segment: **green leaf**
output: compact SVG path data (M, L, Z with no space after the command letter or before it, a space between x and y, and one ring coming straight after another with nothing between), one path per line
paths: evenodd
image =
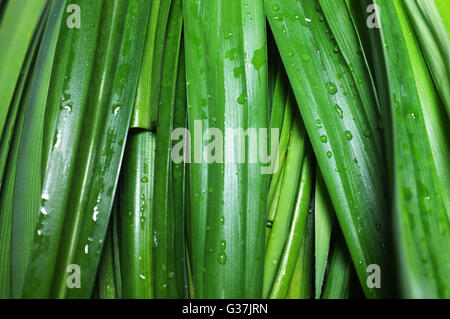
M63 11L64 1L52 1L48 20L44 30L29 89L23 131L21 138L14 189L14 197L11 250L11 268L15 270L11 272L12 296L17 299L22 296L24 285L28 284L25 280L28 265L32 258L31 254L33 242L37 234L36 223L41 202L42 164L41 158L42 150L42 138L44 122L45 109L47 101L47 93L50 86L50 80L56 45L59 33L59 27Z
M98 297L101 299L117 299L118 295L117 290L115 279L114 251L113 241L112 220L110 223L105 239L105 243L103 249L102 255L100 260L98 273L97 278Z
M181 245L184 249L184 238L176 237L175 226L179 220L184 218L183 211L175 210L173 198L177 196L183 196L183 194L173 194L172 189L172 161L171 156L172 142L171 137L174 124L174 112L176 100L178 77L181 77L178 66L180 55L183 11L180 0L174 0L171 11L169 24L167 30L166 48L162 73L160 104L156 137L155 178L155 185L154 196L155 200L154 211L154 238L155 242L154 253L155 285L155 298L178 298L177 280L179 276L183 276L185 274L176 272L176 264L184 262L175 256L175 247L180 244L175 239L181 240Z
M353 50L359 49L352 23L344 1L335 1L343 8L332 15L324 15L318 2L307 0L265 0L265 6L268 19L284 64L321 171L346 240L361 283L367 297L384 297L390 295L389 281L379 289L368 289L365 285L367 264L377 263L383 268L387 279L393 267L390 262L388 249L387 222L386 170L384 156L381 151L382 135L377 127L376 104L366 105L364 101L370 101L370 97L362 96L366 91L359 88L360 84L365 82L364 87L370 87L371 79L369 73L351 66L365 65L362 55L346 55L347 47L340 43L335 43L338 38L334 35L340 32L355 40L346 44ZM326 22L334 20L347 20L330 29Z
M192 269L196 298L256 298L261 296L264 246L265 197L267 188L267 176L261 174L262 163L257 158L256 163L226 162L232 154L231 135L225 128L258 129L268 127L267 90L267 55L265 21L262 0L201 1L185 0L183 4L184 10L186 57L186 73L189 126L192 136L192 157L199 157L210 141L202 138L201 133L195 133L195 124L201 124L204 132L209 128L218 128L223 134L225 144L218 146L226 157L224 163L190 163L190 206L192 211L190 224ZM247 144L245 154L258 155L247 151Z
M297 259L288 292L286 298L289 299L307 299L312 298L313 294L313 276L312 276L314 264L313 248L314 240L314 216L312 212L308 212L307 217L306 224Z
M28 270L27 281L25 285L24 296L29 297L45 297L49 295L55 268L68 199L73 189L67 186L71 184L75 172L72 168L75 164L85 111L87 96L89 92L91 72L95 59L94 51L96 44L98 28L86 32L76 29L67 28L64 20L60 28L60 36L55 55L55 66L51 81L52 87L48 99L50 107L46 108L46 115L52 112L50 116L46 117L47 123L45 127L53 132L44 136L45 143L42 150L44 174L39 216L36 220L35 230L37 234L33 247L31 261ZM98 26L101 15L102 2L90 3L80 1L80 6L87 10L83 17L85 25L93 25ZM52 136L52 142L48 141L48 136ZM44 271L48 276L43 276ZM64 4L60 9L64 10Z
M33 263L29 270L25 297L70 297L87 298L91 296L111 210L137 85L139 67L143 49L144 28L147 24L150 4L144 0L95 2L80 0L79 4L84 15L85 23L81 23L81 29L64 29L59 44L55 71L52 76L52 86L47 113L44 141L44 154L48 154L43 186L41 211L47 214L41 214L37 226L41 233L36 239L33 249ZM66 284L67 266L76 263L82 271L81 288L68 290ZM55 272L46 272L51 268Z
M324 283L322 298L325 299L348 299L350 295L352 268L351 258L350 257L344 240L339 230L336 227L333 232L335 233L335 240L330 259L330 264L325 284Z
M448 1L444 0L434 0L434 2L436 6L443 23L446 29L447 35L448 36L450 36L450 13L449 15L450 9L450 4Z
M263 296L268 297L273 286L277 270L279 268L285 244L289 237L291 220L294 213L299 211L295 209L297 202L299 206L302 203L297 201L300 180L301 180L302 164L304 161L306 146L306 133L303 125L298 117L294 121L292 128L286 159L286 165L281 182L281 188L273 223L267 243L265 254L264 267L264 275ZM299 228L302 228L302 223L299 221Z
M273 89L269 89L271 94L269 94L270 104L270 127L272 133L272 129L277 129L281 132L283 126L285 110L287 94L288 94L288 83L287 76L283 67L281 61L276 61L278 62L276 70L271 72L269 71L269 82L271 77L273 77ZM272 180L272 175L268 177ZM277 60L282 60L278 58Z
M315 215L314 223L315 271L315 299L320 299L322 292L322 288L324 281L326 269L330 252L330 244L333 221L335 218L335 213L328 193L320 171L317 171L316 176L314 213Z
M140 71L138 86L136 96L134 103L134 108L131 120L130 127L133 128L152 129L156 123L151 124L151 109L158 106L151 105L151 99L152 85L155 85L152 79L152 73L154 60L155 44L156 35L159 27L161 28L158 22L158 15L160 8L161 0L152 0L151 2L150 17L148 21L144 51Z
M276 164L279 169L275 172L271 175L271 179L267 197L268 203L272 203L276 198L274 197L282 176L282 170L280 168L284 166L289 139L291 135L291 130L293 123L293 117L295 110L296 106L293 94L289 91L283 103L284 109L280 139L277 149L278 154L276 159L277 163ZM275 105L277 103L278 96L274 95L274 105L272 115L274 115L277 110L278 106ZM268 209L268 220L273 221L275 211Z
M180 261L175 263L175 270L174 274L178 274L175 279L177 284L178 298L186 298L189 296L188 285L188 275L187 270L188 266L187 245L186 218L188 192L186 188L187 183L186 178L187 174L186 163L176 163L172 162L172 193L177 196L172 196L174 213L174 237L175 246L174 250L175 260ZM187 124L186 80L186 73L184 49L184 45L182 42L180 52L180 57L178 71L173 123L173 128L186 128ZM172 148L176 143L176 141L172 141Z
M80 230L76 243L75 249L70 259L65 259L68 264L73 263L80 265L84 272L81 282L83 289L73 289L66 292L66 296L70 298L85 298L89 296L97 270L99 258L94 244L86 255L86 246L96 242L100 249L104 239L118 179L121 161L124 151L126 135L132 112L137 86L140 62L142 57L145 34L145 27L148 22L150 7L149 1L141 0L134 0L125 3L121 1L115 2L107 1L107 7L112 6L114 27L100 31L111 37L112 48L108 46L107 52L112 55L112 61L107 61L105 69L100 63L100 69L93 72L105 81L108 89L103 97L101 91L95 91L94 95L96 99L99 92L98 107L104 111L101 117L96 117L97 121L93 127L99 126L103 129L96 132L94 139L86 139L90 142L82 156L89 156L88 150L95 150L103 156L92 158L80 159L84 166L81 175L89 177L82 186L83 194L74 200L81 202L76 211L78 215L85 211L83 220L75 229ZM107 81L104 76L111 72L115 76ZM99 79L96 89L100 88L103 83ZM97 221L93 218L98 210ZM76 233L71 229L70 233Z
M33 68L40 42L42 38L43 29L45 25L48 14L48 8L45 9L37 26L32 40L28 49L27 55L24 61L21 72L17 82L13 98L11 103L2 134L0 134L0 191L2 187L3 176L7 162L7 159L11 142L13 137L13 133L15 129L16 121L23 108L22 106L25 102L26 90L31 77Z
M433 1L420 1L415 0L411 1L403 1L409 19L411 23L422 53L427 64L437 90L446 109L448 118L450 115L450 47L449 34L446 30L438 9Z
M385 137L390 139L391 173L394 216L394 234L399 262L400 283L403 297L412 298L448 298L450 294L450 222L449 211L450 195L448 191L450 152L448 142L448 119L438 97L415 38L402 1L378 1L374 2L379 6L381 28L372 31L372 56L376 57L375 64L381 102L388 107L385 120L390 134Z
M23 70L18 82L15 94L5 128L0 143L0 175L3 176L3 171L5 168L4 182L0 186L0 251L2 251L2 257L0 261L0 298L9 298L11 293L11 239L14 192L15 177L20 144L26 111L30 80L33 74L33 68L39 43L42 35L46 19L43 19L39 25L29 49L23 68Z
M154 239L153 231L154 215L153 210L155 203L154 193L155 163L155 133L146 131L130 132L125 153L121 189L120 243L120 257L122 288L122 297L128 299L135 298L146 299L154 297L154 290L153 286L155 281L153 263L154 255L152 251Z
M26 102L28 95L25 90L25 95L20 97L16 96L18 104L22 105L19 112L13 128L11 143L9 150L5 157L5 169L4 182L1 187L0 194L0 250L2 253L2 258L0 258L0 298L5 299L11 297L11 251L12 229L12 223L14 204L14 191L15 177L20 144L26 111Z
M17 82L31 42L41 16L44 10L46 0L36 0L34 1L20 0L5 2L5 8L0 21L0 43L4 44L0 53L0 88L0 136L2 136L5 123L14 94Z
M306 237L305 230L311 196L311 192L313 180L314 167L312 161L312 150L307 150L302 166L296 202L293 213L288 237L284 246L283 251L274 281L273 285L270 292L269 298L285 298L288 293L297 261L298 260L301 246L303 240L307 241Z

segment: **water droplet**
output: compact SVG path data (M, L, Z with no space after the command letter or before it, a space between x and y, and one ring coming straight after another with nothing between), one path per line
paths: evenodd
M224 225L225 223L225 219L223 215L219 220L220 224Z
M274 5L273 8L274 11L279 11L280 7L278 5Z
M168 277L171 279L175 278L174 277L174 272L169 272Z
M220 252L222 253L219 253L218 258L217 258L219 263L221 264L225 264L227 260L227 256L224 252Z
M345 132L345 136L347 140L352 140L353 137L351 132L348 130L346 131Z
M144 280L145 280L146 277L142 274L140 274L139 277Z
M332 152L331 151L327 151L327 153L326 153L328 158L331 158L332 156Z
M55 136L54 137L53 145L54 149L60 148L59 147L61 143L61 133L60 133L57 131Z
M262 47L262 48L255 50L254 53L253 57L251 61L251 62L257 71L258 70L267 62L267 55L265 47Z
M221 240L220 243L220 248L221 250L225 250L226 248L226 241L225 240Z
M246 92L245 89L237 99L237 102L242 105L245 104L245 103L247 99Z
M370 137L371 136L371 132L370 129L366 129L364 130L364 134L366 137Z
M120 106L117 106L113 108L113 114L115 117L118 113L120 109Z
M296 54L294 52L290 51L288 54L289 57L292 57Z
M321 136L320 137L320 141L323 143L327 143L327 136L323 135Z
M342 118L344 117L342 108L337 104L335 104L335 109L338 114L339 118L343 119Z
M153 247L156 248L158 247L158 243L157 232L154 232L153 239Z
M330 82L329 81L326 85L327 90L330 95L335 95L338 91L337 87L334 83Z
M88 244L86 244L84 248L85 255L86 254L88 254L89 248Z
M46 201L50 200L49 199L49 195L47 191L44 191L42 194L41 198Z
M308 62L312 59L311 58L308 54L303 54L301 57L303 61Z
M149 180L147 176L145 176L141 178L141 182L144 183L148 183Z
M94 222L96 222L98 218L99 210L98 212L98 207L96 206L95 205L93 214L92 218Z
M225 34L224 38L225 36L225 39L230 39L231 38L233 34L230 32L226 34Z

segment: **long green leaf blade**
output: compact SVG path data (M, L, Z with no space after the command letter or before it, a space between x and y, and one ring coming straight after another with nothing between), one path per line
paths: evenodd
M308 211L310 206L311 192L313 180L313 174L312 151L308 150L306 153L301 172L296 203L293 214L288 238L285 244L280 262L269 297L272 298L285 298L288 293L297 261L299 257L300 248L303 240L306 240L305 231L308 215Z
M450 119L450 44L449 35L446 30L444 24L434 1L420 1L414 0L412 1L403 1L408 15L420 46L422 52L425 59L438 92L447 111L447 115Z
M91 76L92 67L95 60L95 51L99 22L101 15L102 1L93 2L80 0L79 5L87 11L83 16L85 26L95 25L87 32L82 30L67 28L64 20L61 27L60 38L56 52L55 63L58 67L52 77L53 82L62 78L62 84L59 92L52 91L49 95L50 105L57 109L54 116L49 117L55 122L47 124L48 129L53 130L53 139L48 151L48 156L43 160L45 167L45 174L42 185L42 202L36 228L37 236L34 242L31 261L28 271L24 294L27 297L45 297L49 296L58 253L59 244L65 217L66 206L72 189L66 186L71 184L75 173L74 169L82 126L90 84L89 80ZM55 101L51 99L56 95L60 98ZM61 58L66 64L58 63ZM47 271L48 276L41 275ZM43 156L47 155L44 149ZM68 60L64 59L69 56Z
M328 258L330 254L330 244L333 222L335 214L325 184L321 175L320 171L317 171L316 176L314 214L315 212L314 226L315 248L315 299L320 299L322 292L322 287L324 282L326 267L328 262Z
M167 28L166 48L162 70L160 103L156 137L155 175L154 236L157 245L154 249L155 291L155 297L160 298L177 297L178 293L175 278L183 274L175 273L176 264L183 261L175 259L175 224L179 218L184 218L183 212L175 211L172 198L183 194L172 194L172 173L171 152L172 142L171 138L174 122L174 112L176 100L178 69L180 54L183 11L180 0L173 0L169 24Z
M122 286L122 297L128 299L137 298L144 299L153 298L154 294L153 286L155 281L153 263L153 226L154 218L153 214L154 202L155 153L155 133L147 131L131 132L128 141L124 159L121 192L120 243L120 258Z
M216 128L224 134L224 144L217 147L225 156L225 163L206 163L202 161L190 164L190 181L191 229L193 277L196 297L218 298L261 297L263 262L266 177L261 174L261 162L247 164L243 163L229 162L229 157L236 155L226 128L255 129L268 128L267 97L267 57L265 23L262 0L230 1L184 0L187 88L189 128L194 131L201 125L202 129ZM198 158L209 143L199 132L192 135L193 155ZM245 154L257 155L245 150Z
M38 54L28 97L23 132L21 139L14 190L14 206L12 226L11 258L12 276L12 296L16 298L21 297L23 292L27 268L31 258L33 242L38 235L36 225L41 202L42 164L41 160L42 148L42 140L45 110L56 45L63 11L64 1L52 1L49 15Z
M378 118L373 118L374 111L366 108L357 87L359 80L355 81L350 65L344 58L330 36L330 32L317 1L265 0L266 13L292 86L321 171L333 202L339 222L342 228L361 282L367 297L389 296L389 281L380 289L369 289L365 284L367 274L366 269L369 264L378 263L385 271L388 278L391 267L388 259L387 242L385 179L380 172L385 171L383 156L380 152L380 143L382 139L378 130L372 129ZM341 33L355 33L353 29L347 28L353 24L342 24ZM371 81L367 75L360 81ZM343 19L350 19L348 12ZM340 1L344 7L346 2Z
M5 11L1 17L0 24L0 43L2 43L2 48L0 52L0 102L0 137L2 134L9 109L20 74L28 49L33 37L34 32L45 7L46 0L26 1L28 0L18 0L14 1L10 1L5 4Z
M395 237L401 275L402 296L410 298L448 298L450 293L450 229L448 180L450 156L448 141L448 120L434 90L431 79L408 20L403 2L398 0L388 1L375 1L382 13L380 16L380 28L371 32L373 46L372 56L376 57L375 63L380 95L383 103L389 107L386 117L386 126L389 130L391 139L392 173L394 201L393 205L394 215Z

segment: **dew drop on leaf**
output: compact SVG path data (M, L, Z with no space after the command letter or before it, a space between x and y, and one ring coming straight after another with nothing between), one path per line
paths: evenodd
M303 61L308 62L312 59L311 58L308 54L303 54L301 58L302 58Z
M337 104L335 104L335 109L338 114L339 118L343 119L342 118L344 117L342 108Z
M330 82L329 81L326 85L327 91L330 95L335 95L338 91L337 87L334 83Z
M351 132L348 130L346 132L345 130L345 135L346 139L350 141L350 139L351 141L353 137Z
M217 258L219 263L221 264L225 264L227 260L227 255L223 252L219 253L219 254Z

